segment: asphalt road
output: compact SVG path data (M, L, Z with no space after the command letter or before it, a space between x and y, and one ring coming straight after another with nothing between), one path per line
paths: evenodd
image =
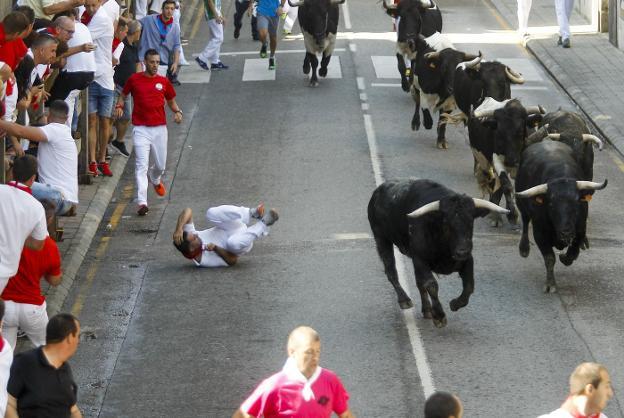
M413 310L401 311L375 251L366 216L366 206L377 181L398 177L431 178L457 190L480 198L472 172L472 159L464 128L448 128L449 151L435 149L435 131L410 131L413 106L410 96L399 89L399 79L383 77L395 54L390 21L377 2L349 0L342 16L333 78L321 81L319 88L309 88L301 70L303 42L296 36L281 41L279 54L275 80L241 81L271 75L252 71L259 45L250 40L247 17L239 41L232 40L232 24L227 25L223 60L231 69L208 75L195 66L185 67L178 99L186 118L181 126L170 126L166 198L158 198L150 191L150 212L144 219L135 216L132 158L64 309L79 314L85 337L72 364L80 386L79 403L88 417L229 417L259 380L279 369L285 359L285 339L291 328L306 323L320 331L323 347L322 364L340 375L351 396L351 407L358 417L420 417L425 394L434 389L453 391L463 399L467 417L533 417L556 408L565 398L569 373L582 360L602 361L611 372L616 397L605 412L611 417L624 416L617 400L623 396L623 285L620 280L624 215L618 210L624 176L610 147L595 156L595 180L609 179L609 188L596 194L590 205L589 236L592 246L570 267L556 266L559 294L542 294L545 269L536 246L527 260L518 255L519 232L508 225L493 229L485 219L475 222L474 247L476 290L467 308L451 313L447 303L461 291L458 275L441 278L440 293L448 318L448 327L439 330L421 316L418 297ZM251 206L261 201L279 209L281 218L266 237L232 269L196 269L171 246L171 236L179 210L192 207L199 227L207 226L202 215L207 207L227 203ZM514 42L488 2L468 0L460 2L441 1L445 30L459 49L475 53L481 49L487 59L499 59L525 74L528 83L511 91L526 104L541 104L549 110L575 108L528 54ZM206 26L199 18L197 32L186 49L187 58L202 49ZM411 295L417 295L409 261L404 275ZM226 1L223 9L233 12L233 5Z

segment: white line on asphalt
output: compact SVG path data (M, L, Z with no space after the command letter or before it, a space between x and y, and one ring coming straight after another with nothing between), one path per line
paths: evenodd
M226 56L249 55L259 55L259 50L255 51L245 51L221 52L220 55ZM300 53L304 53L307 51L304 49L298 49L294 50L277 50L275 54L283 54ZM335 48L333 52L343 52L347 50L344 48ZM199 53L193 53L192 56L195 57L199 56Z
M537 91L535 90L543 91L548 90L548 88L544 86L514 86L513 89L516 90L526 90Z
M371 83L371 86L374 87L401 87L401 84L399 83Z
M431 371L422 339L415 317L415 309L402 310L411 345L413 354L425 397L426 398L436 391ZM363 113L366 135L369 147L369 152L376 185L379 186L384 180L381 164L379 156L375 131L370 113ZM399 280L404 290L409 294L406 278L407 278L407 272L405 258L395 247L394 253ZM360 91L360 97L363 93L365 85L363 77L357 77L358 88Z
M355 53L357 51L357 47L356 44L352 43L349 43L349 47L350 51Z
M369 104L367 103L363 103L362 102L361 107L363 111L368 111L369 109Z
M362 92L361 94L360 92L360 100L365 102L366 100L367 102L367 94Z
M334 233L336 234L332 234L332 238L336 240L348 240L367 239L371 239L371 238L370 234L366 233Z
M345 1L342 5L344 20L345 29L350 30L351 30L352 27L351 22L349 10L347 1Z

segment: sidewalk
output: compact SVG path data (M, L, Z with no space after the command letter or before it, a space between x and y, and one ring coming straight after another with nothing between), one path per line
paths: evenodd
M554 6L554 0L533 0L529 23L529 31L532 35L526 47L537 59L593 123L601 136L610 142L620 155L624 155L624 52L612 45L608 40L608 34L577 34L572 27L571 48L564 49L556 45L558 28ZM517 0L491 0L493 4L512 29L517 29ZM589 24L578 13L574 12L571 21L571 26Z

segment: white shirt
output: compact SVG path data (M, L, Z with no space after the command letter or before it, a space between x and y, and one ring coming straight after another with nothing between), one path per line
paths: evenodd
M203 245L211 243L225 249L227 246L228 233L224 230L216 227L200 231L196 231L193 223L184 225L183 231L198 235ZM193 261L197 266L206 267L227 267L228 265L223 258L214 251L203 250L200 263L193 259Z
M542 415L537 418L573 418L573 415L572 415L568 412L560 408L550 413L551 414ZM601 413L599 418L607 418L607 416Z
M48 68L48 64L37 64L34 68L31 73L30 83L32 84L35 80L37 76L38 75L42 82L45 73ZM27 51L27 55L34 59L34 55L30 47Z
M75 54L68 57L64 70L68 72L95 72L97 67L96 66L94 52L81 52L76 54ZM85 43L92 43L93 41L91 34L87 26L80 22L76 21L75 24L75 31L73 36L67 43L69 48L81 45Z
M76 204L78 203L78 178L77 174L78 164L78 154L75 142L71 134L71 128L65 124L55 123L50 123L44 126L39 127L47 137L48 141L39 143L38 156L38 172L41 183L48 184L60 190L63 195L64 199Z
M28 193L8 185L0 185L0 278L10 278L17 273L18 267L25 241L30 236L37 240L43 240L48 234L45 212L41 203Z
M3 340L4 345L0 353L0 416L4 416L7 407L8 397L7 386L10 374L10 369L13 359L13 350L11 346L7 340L0 336Z
M113 22L119 21L118 20L120 16L120 7L116 0L108 0L100 6L102 7L100 8L104 8L111 18Z
M100 7L87 26L97 48L94 52L96 67L94 80L102 87L110 90L114 90L112 59L112 44L114 35L113 22L106 10Z

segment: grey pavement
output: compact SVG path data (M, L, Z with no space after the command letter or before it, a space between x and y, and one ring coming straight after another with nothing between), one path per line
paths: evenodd
M567 93L580 109L592 122L599 133L612 144L620 154L624 156L624 52L610 43L607 34L599 33L572 33L571 48L565 49L555 44L559 35L540 30L540 28L557 26L553 0L534 0L529 20L529 28L534 30L525 46L534 55L554 79ZM517 28L517 0L491 0L511 28ZM571 19L571 25L585 25L590 24L575 10Z

